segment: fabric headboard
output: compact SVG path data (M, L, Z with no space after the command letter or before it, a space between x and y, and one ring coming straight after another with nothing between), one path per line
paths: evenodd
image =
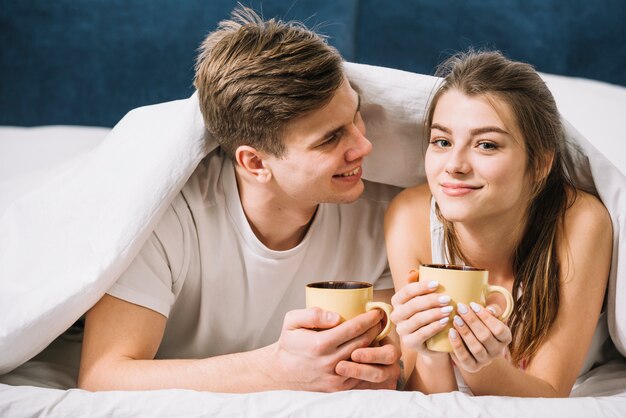
M193 92L193 67L196 50L202 40L237 4L236 0L187 0L178 2L169 0L0 0L0 125L31 126L53 124L112 126L126 113L135 107L189 97ZM347 61L394 68L431 75L435 66L450 52L474 46L502 49L510 58L529 62L542 72L595 79L626 86L626 24L626 2L619 0L588 1L582 0L408 0L388 2L376 0L241 0L265 16L301 21L327 35Z

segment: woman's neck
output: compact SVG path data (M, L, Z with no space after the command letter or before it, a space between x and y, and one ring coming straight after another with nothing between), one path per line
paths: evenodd
M515 250L521 239L524 231L524 213L508 213L500 219L473 224L469 224L457 222L454 225L461 250L466 258L465 263L490 270L490 283L511 286L513 281L513 262Z

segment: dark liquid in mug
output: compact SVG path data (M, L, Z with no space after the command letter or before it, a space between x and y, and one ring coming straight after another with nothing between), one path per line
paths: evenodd
M432 268L447 269L451 270L468 271L482 271L485 269L468 266L459 265L441 264L423 264L422 267Z
M348 290L353 289L360 289L367 288L372 286L372 284L364 282L350 281L329 281L325 282L321 282L311 283L306 286L313 288L328 289L344 289Z

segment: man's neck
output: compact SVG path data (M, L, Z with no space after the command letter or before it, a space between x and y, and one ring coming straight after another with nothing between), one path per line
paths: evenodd
M247 181L235 170L239 195L243 210L252 230L258 239L269 249L277 251L284 251L295 247L303 240L314 218L318 205L297 207L286 199L282 199L274 193L261 185Z

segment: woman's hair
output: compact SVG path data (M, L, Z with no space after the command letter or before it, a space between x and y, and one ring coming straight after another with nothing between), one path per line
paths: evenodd
M559 261L557 243L561 235L564 214L575 198L575 189L563 163L562 149L564 141L564 135L555 101L546 85L531 65L509 60L498 52L470 52L453 55L438 68L436 75L445 77L430 102L425 121L425 131L429 139L434 110L440 97L449 90L457 90L468 96L487 95L501 100L509 106L523 138L527 157L526 173L531 176L532 188L526 213L523 234L514 251L513 264L514 279L513 294L516 301L509 323L513 336L511 351L512 359L516 365L523 359L530 361L547 336L548 330L556 319L560 300L560 274L563 267ZM453 223L444 219L437 207L437 213L444 226L446 243L450 262L455 263L457 259L465 260Z
M251 9L240 6L233 11L231 20L220 21L218 29L208 35L201 45L196 62L196 72L194 84L198 91L200 106L207 128L227 154L232 158L239 145L248 145L279 157L283 155L285 149L281 136L286 123L306 113L320 108L329 102L344 80L342 58L335 48L328 45L323 37L296 22L285 22L273 19L265 21Z

